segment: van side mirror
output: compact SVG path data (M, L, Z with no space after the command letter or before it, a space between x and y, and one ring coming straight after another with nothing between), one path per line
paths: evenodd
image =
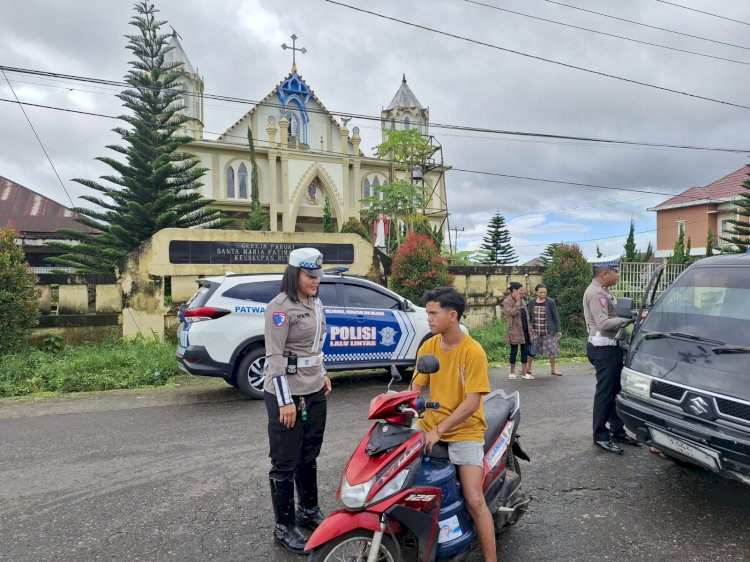
M617 298L617 302L616 313L618 317L625 318L631 320L635 318L637 311L633 309L633 299L624 297L622 298Z
M416 364L416 371L422 374L432 374L437 372L440 368L439 359L438 361L437 357L431 354L427 354L419 357Z

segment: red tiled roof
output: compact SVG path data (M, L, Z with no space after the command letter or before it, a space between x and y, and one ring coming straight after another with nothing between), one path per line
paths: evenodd
M733 199L739 196L746 189L743 185L743 182L750 180L750 169L747 165L712 183L704 187L693 187L655 206L650 210L658 210L664 207L679 205L680 206L687 206L692 202L699 204L707 202L715 203L721 200Z
M0 226L6 226L12 221L16 230L22 233L52 233L61 228L71 228L91 232L92 230L74 221L78 214L58 203L6 178L0 176Z

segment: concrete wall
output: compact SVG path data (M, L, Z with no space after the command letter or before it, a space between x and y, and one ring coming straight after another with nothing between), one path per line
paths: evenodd
M500 316L502 300L508 283L515 281L522 283L526 288L528 294L532 294L536 284L541 283L544 269L537 267L507 266L450 266L449 270L454 276L454 286L467 298L467 307L463 321L467 327L472 328L483 325Z
M197 290L196 279L208 276L221 276L230 271L237 273L282 273L287 263L236 263L230 264L192 263L173 263L170 259L170 243L177 241L253 244L260 243L280 245L279 252L287 253L292 245L351 244L355 250L352 263L336 264L349 268L350 274L366 277L385 285L384 268L370 244L355 234L292 233L210 230L165 229L128 256L119 275L39 275L41 320L35 338L51 332L60 335L68 342L119 335L130 337L140 334L149 337L175 333L177 305L186 302ZM499 315L506 285L512 281L522 282L531 294L535 285L541 281L543 268L533 267L453 266L448 268L455 277L454 285L467 299L468 306L463 322L471 328L486 324Z

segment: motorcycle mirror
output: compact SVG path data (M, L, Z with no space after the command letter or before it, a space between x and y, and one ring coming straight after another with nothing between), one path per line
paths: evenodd
M427 354L419 357L416 364L416 371L422 374L432 374L437 372L440 368L439 359L438 361L437 357L431 354Z
M402 379L401 375L396 367L397 366L392 365L390 369L391 375L391 379L388 385L386 393L390 393L391 392L390 388L393 383L401 381Z

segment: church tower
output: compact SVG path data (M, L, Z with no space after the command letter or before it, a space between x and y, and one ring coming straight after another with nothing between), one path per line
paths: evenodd
M418 130L420 134L427 136L429 133L428 129L429 125L429 108L425 108L421 105L412 91L407 84L406 78L404 73L401 85L387 108L381 111L381 126L384 142L386 135L385 130L406 130L414 128Z
M198 140L202 139L204 122L203 105L204 81L193 67L188 58L178 38L178 33L174 30L167 45L172 49L165 55L165 64L169 65L182 62L181 77L179 83L182 93L184 107L183 113L193 119L182 126L186 134Z

